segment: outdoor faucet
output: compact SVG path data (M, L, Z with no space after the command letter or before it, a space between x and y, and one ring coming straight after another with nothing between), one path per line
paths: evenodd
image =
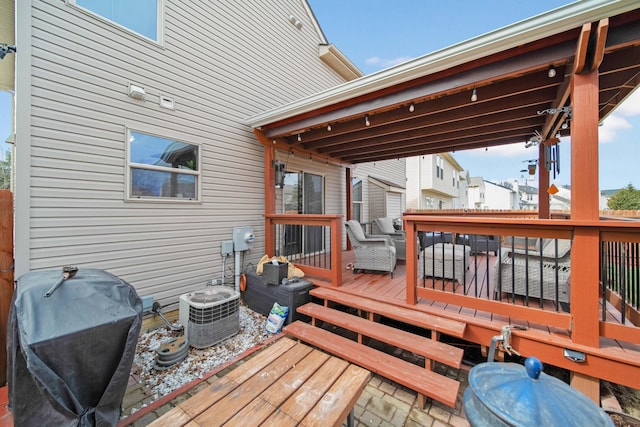
M511 334L511 325L506 325L501 328L501 335L493 336L491 339L491 343L489 352L487 362L494 362L495 354L495 350L497 342L501 342L499 343L500 349L504 351L510 355L514 354L520 357L520 353L515 350L510 344ZM513 328L524 330L527 329L521 326L514 325Z

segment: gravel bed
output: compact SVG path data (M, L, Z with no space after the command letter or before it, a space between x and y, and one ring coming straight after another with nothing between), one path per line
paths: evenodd
M163 370L154 369L157 348L164 343L176 337L168 328L161 328L142 334L139 338L134 359L134 367L141 383L143 383L150 392L154 401L170 393L193 380L203 378L205 374L220 365L234 358L241 353L266 340L271 336L265 329L266 316L257 313L241 304L239 317L240 327L239 333L207 349L198 349L191 347L187 356L182 362ZM131 414L145 406L138 408L133 408Z

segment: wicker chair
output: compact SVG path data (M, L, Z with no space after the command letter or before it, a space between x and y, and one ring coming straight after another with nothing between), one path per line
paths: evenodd
M365 270L388 271L392 278L396 263L396 248L390 236L384 235L365 235L359 222L354 220L345 222L346 231L354 251L355 259L353 270Z
M540 298L554 301L556 297L556 273L557 275L557 295L559 303L569 303L570 256L571 240L559 239L556 252L556 239L544 239L542 251L539 250L540 242L537 242L538 250L512 249L509 243L502 246L500 260L496 265L495 284L496 296L499 297L499 292L518 295ZM528 277L528 290L527 287L527 275Z
M389 217L385 217L383 218L376 218L373 222L379 233L385 235L389 235L393 241L395 245L396 249L396 258L400 260L406 260L406 235L404 231L397 231L394 227L393 223L393 219Z

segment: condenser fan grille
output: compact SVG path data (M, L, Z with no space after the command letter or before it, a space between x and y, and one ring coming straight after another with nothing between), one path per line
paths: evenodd
M215 306L204 308L199 308L192 306L189 307L189 322L196 324L206 324L226 318L238 312L239 308L239 300L235 299ZM196 301L193 297L193 302L202 302L200 301Z
M234 335L239 332L240 302L240 293L234 290L223 286L213 286L201 291L185 294L180 297L179 318L181 323L185 328L185 332L189 345L198 348L205 348Z

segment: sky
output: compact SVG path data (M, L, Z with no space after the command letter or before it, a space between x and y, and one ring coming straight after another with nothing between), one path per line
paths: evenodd
M325 36L366 75L436 51L570 3L562 0L449 0L445 1L425 0L360 0L308 0ZM623 188L630 183L640 189L640 90L637 90L607 118L599 129L600 145L599 150L600 190ZM522 184L528 175L519 172L527 167L528 160L537 158L537 147L525 149L523 144L455 152L454 157L472 176L495 182L517 178ZM560 144L560 174L552 182L558 185L570 185L570 139L565 137ZM534 181L526 181L531 185L537 186L537 176Z
M308 0L328 41L334 44L366 75L472 38L570 3L565 0L449 0L445 1L425 0ZM632 183L636 189L640 187L640 90L636 90L599 128L600 134L599 181L601 190L618 189ZM509 179L518 179L522 184L527 175L519 172L527 166L526 160L537 158L537 148L524 149L524 143L500 147L492 147L487 150L472 150L454 153L454 157L473 177L480 176L489 181L498 182ZM0 141L4 141L11 133L11 94L0 91ZM560 145L561 170L554 183L569 186L570 139L564 138ZM8 146L0 142L0 156L8 150ZM528 183L536 186L537 179Z

